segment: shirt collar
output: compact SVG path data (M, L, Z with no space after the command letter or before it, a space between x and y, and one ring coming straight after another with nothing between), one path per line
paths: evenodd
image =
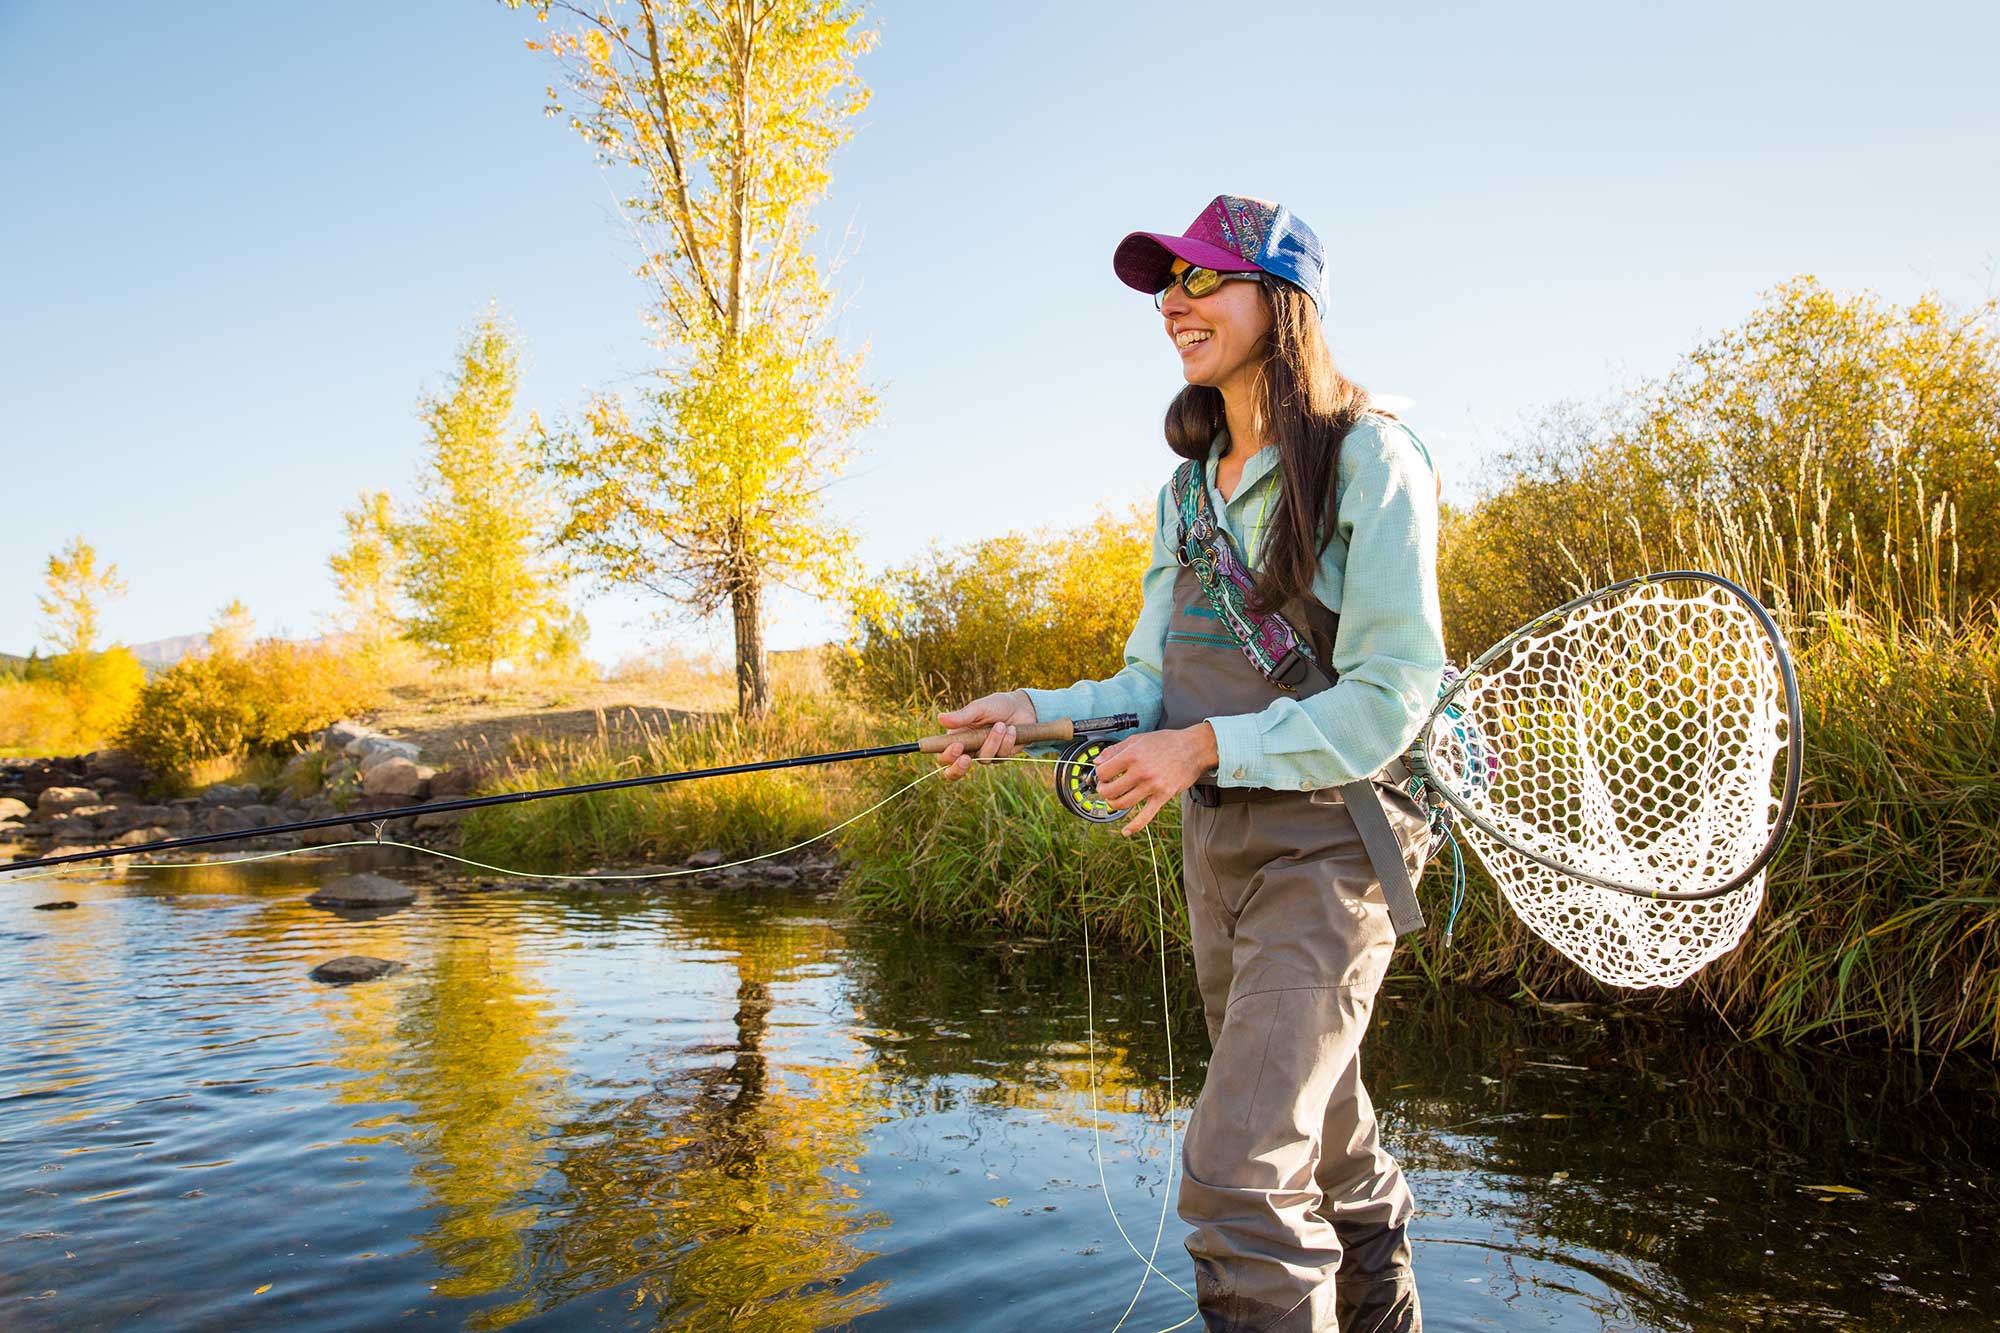
M1228 501L1232 504L1249 493L1258 481L1277 467L1279 446L1274 442L1260 449L1245 462L1237 488ZM1207 481L1211 488L1216 488L1216 479L1219 460L1230 448L1226 428L1217 432L1210 445L1206 468Z

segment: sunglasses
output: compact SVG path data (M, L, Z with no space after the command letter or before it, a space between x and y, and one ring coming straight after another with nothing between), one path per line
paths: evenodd
M1257 272L1224 272L1202 267L1192 266L1170 276L1165 286L1153 296L1156 310L1161 309L1166 295L1179 285L1191 299L1198 299L1213 293L1226 281L1235 279L1258 280L1262 275Z

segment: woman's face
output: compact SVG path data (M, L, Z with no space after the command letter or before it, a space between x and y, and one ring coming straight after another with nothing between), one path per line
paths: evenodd
M1230 280L1200 299L1189 298L1183 286L1176 284L1163 299L1160 310L1166 332L1178 351L1187 383L1218 387L1245 374L1253 374L1265 354L1265 340L1273 327L1273 316L1261 282ZM1187 267L1185 261L1175 260L1173 272L1179 273Z

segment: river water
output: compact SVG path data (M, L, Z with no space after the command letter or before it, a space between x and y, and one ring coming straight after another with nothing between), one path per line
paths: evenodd
M1151 1333L1187 1318L1192 1305L1134 1257L1105 1204L1145 1252L1159 1231L1171 1142L1200 1083L1205 1050L1191 978L1175 975L1164 998L1157 966L1092 959L1090 996L1078 947L1020 939L950 940L846 918L828 890L702 890L613 897L510 889L467 893L432 875L414 907L362 920L304 904L316 882L365 863L318 855L234 867L104 870L0 887L0 1326L10 1329L460 1326L464 1328L1111 1329L1138 1294L1124 1327ZM1430 1330L1991 1328L2000 1309L2000 1161L1991 1073L1766 1049L1614 1011L1532 1011L1403 979L1382 996L1365 1063L1389 1144L1407 1166L1421 1209L1413 1234ZM404 961L401 974L343 988L309 981L314 964L352 952ZM1172 1215L1157 1245L1161 1271L1189 1283ZM1086 1002L1095 1002L1100 1115L1092 1117Z

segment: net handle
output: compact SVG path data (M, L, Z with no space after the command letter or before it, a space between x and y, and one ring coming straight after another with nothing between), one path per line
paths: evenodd
M1802 703L1796 672L1787 640L1769 611L1745 589L1725 577L1704 571L1676 570L1630 577L1576 598L1521 625L1475 659L1440 696L1423 723L1406 758L1407 765L1470 824L1536 864L1594 886L1652 900L1688 902L1710 900L1737 890L1762 871L1782 845L1796 811L1803 761ZM1522 638L1551 626L1573 611L1643 585L1687 581L1711 584L1733 596L1749 610L1773 647L1785 696L1787 765L1779 812L1765 845L1747 865L1718 886L1689 890L1674 890L1628 884L1577 869L1529 848L1485 819L1429 768L1426 749L1433 727L1476 675Z

